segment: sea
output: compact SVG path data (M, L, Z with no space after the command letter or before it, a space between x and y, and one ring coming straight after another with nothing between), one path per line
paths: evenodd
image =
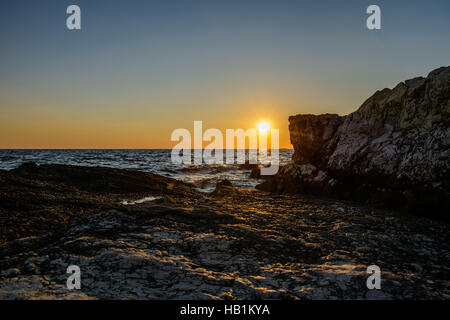
M127 149L121 150L115 149L111 150L97 149L88 150L84 149L80 150L41 150L33 149L10 150L2 149L0 153L0 169L7 170L16 168L26 162L34 162L38 164L59 164L89 166L99 166L142 171L149 172L183 181L191 185L199 191L207 193L213 191L217 182L227 178L234 186L252 189L263 180L249 178L251 170L237 163L237 158L243 156L236 151L234 164L215 164L209 165L204 163L199 165L177 164L171 161L171 149L141 149L135 150ZM279 165L285 164L291 160L293 153L293 149L279 149ZM244 155L248 160L248 150Z

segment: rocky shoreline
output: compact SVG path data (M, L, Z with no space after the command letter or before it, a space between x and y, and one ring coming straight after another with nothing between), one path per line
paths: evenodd
M335 114L313 115L297 115L289 118L289 126L291 142L295 150L292 162L281 169L276 176L268 177L267 181L257 187L262 190L281 193L291 193L310 194L363 202L378 206L393 208L407 212L449 220L450 204L450 67L443 67L430 72L426 78L420 77L401 82L393 89L385 89L378 91L365 101L358 110L346 116L340 116Z
M297 195L283 195L237 188L222 183L210 194L203 194L176 180L146 173L108 168L53 165L37 165L29 163L10 171L0 171L0 217L1 221L0 254L0 299L450 299L450 275L449 226L436 220L405 215L352 202ZM382 290L370 290L366 288L367 266L376 264L381 268ZM81 270L81 290L69 290L66 286L68 265L78 265ZM146 197L155 197L153 201L126 205L122 202Z

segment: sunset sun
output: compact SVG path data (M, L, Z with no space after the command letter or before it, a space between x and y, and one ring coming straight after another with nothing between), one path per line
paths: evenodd
M270 129L270 125L269 123L265 121L261 121L258 125L258 129L260 133L267 133Z

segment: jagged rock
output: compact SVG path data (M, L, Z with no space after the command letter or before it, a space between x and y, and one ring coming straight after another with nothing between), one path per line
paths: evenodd
M295 150L293 157L294 162L298 164L314 164L316 165L322 162L324 154L323 146L328 144L335 134L337 129L342 123L344 118L336 114L325 114L320 116L312 115L307 115L293 116L289 117L289 124L290 138ZM329 148L327 151L332 152Z
M267 189L281 193L291 193L314 194L320 193L324 195L330 196L334 195L333 191L335 187L335 180L329 177L325 172L310 164L305 164L301 165L291 162L286 165L281 167L279 172L275 179L269 177L266 182L258 186L259 189L262 186ZM283 181L280 181L280 177L282 177Z
M450 160L450 67L442 67L431 72L427 78L415 78L399 84L393 89L385 89L378 91L361 105L358 110L344 117L336 115L298 115L289 118L291 141L295 149L293 160L294 165L311 165L322 171L320 183L310 177L310 173L304 173L302 169L291 176L293 164L257 188L270 191L302 192L368 202L400 208L429 215L433 213L445 217L450 210Z
M225 179L217 183L215 188L211 194L211 195L218 196L223 196L236 191L233 185L229 180Z

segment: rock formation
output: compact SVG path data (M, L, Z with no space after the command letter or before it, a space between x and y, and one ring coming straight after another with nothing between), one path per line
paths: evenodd
M363 201L419 212L423 214L446 217L445 213L450 212L449 150L450 140L450 67L442 67L431 72L426 78L418 77L398 84L395 88L378 91L363 103L358 110L346 116L332 114L318 115L297 115L289 118L290 138L295 150L292 162L280 170L278 174L260 185L259 189L280 192L296 192L330 196L345 199Z
M10 171L0 171L0 278L0 299L241 299L250 300L273 299L450 299L448 278L450 225L421 217L411 217L361 204L303 196L270 194L218 184L216 192L203 194L180 182L148 173L109 168L27 164ZM368 290L366 268L374 263L382 269L382 290ZM67 288L67 268L71 265L79 266L81 273L81 289L72 291ZM154 201L124 201L144 198Z
M25 237L32 237L46 232L55 234L77 219L114 208L124 200L134 200L152 195L157 196L168 195L173 196L192 197L196 194L190 187L179 181L149 173L100 167L86 167L66 165L38 165L34 163L25 163L16 169L8 171L0 170L0 246L3 242Z

